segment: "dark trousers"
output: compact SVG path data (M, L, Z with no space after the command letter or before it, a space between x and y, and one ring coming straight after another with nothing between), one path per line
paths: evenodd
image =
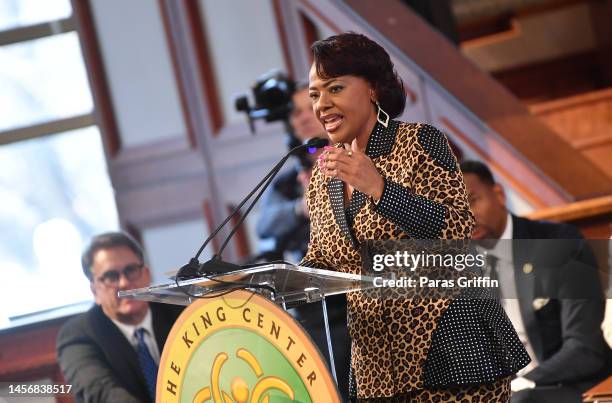
M511 403L582 403L582 393L577 389L567 386L540 386L533 389L523 390L512 394L511 399Z

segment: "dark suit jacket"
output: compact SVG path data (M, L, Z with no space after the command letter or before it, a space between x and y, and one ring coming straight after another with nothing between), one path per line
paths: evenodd
M298 252L303 256L306 252L309 240L310 226L308 218L295 212L296 204L301 202L303 191L302 186L298 180L299 171L297 167L276 176L270 188L265 193L261 201L261 211L256 228L258 237L262 239L273 238L275 242L275 250L268 256L269 260L282 260L284 251Z
M516 285L522 318L530 341L539 362L539 366L524 376L539 385L567 384L585 390L610 373L610 350L604 340L600 326L603 320L605 304L592 251L577 229L572 225L529 220L513 216L513 240L525 239L529 242L514 241L513 255ZM534 307L535 299L540 299L540 306Z
M88 311L67 322L60 331L57 340L58 361L67 383L73 385L72 391L77 402L120 402L124 403L141 402L151 402L144 376L140 368L136 351L116 326L103 312L100 306L96 305ZM170 305L150 303L154 331L158 347L162 350L171 327L184 307Z

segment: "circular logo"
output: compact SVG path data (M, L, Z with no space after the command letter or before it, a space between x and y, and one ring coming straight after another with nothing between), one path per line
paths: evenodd
M174 325L165 345L161 359L157 383L157 401L189 403L218 402L252 403L340 401L336 386L330 375L326 365L310 338L296 321L282 309L265 298L246 291L237 291L221 297L198 300L185 309Z

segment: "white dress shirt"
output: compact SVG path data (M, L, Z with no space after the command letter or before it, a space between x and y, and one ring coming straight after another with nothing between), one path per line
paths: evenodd
M604 337L611 349L612 347L612 299L608 298L606 301L606 305L605 314L604 320L601 326L603 331Z
M612 348L612 236L609 243L609 253L608 270L609 276L608 281L608 285L606 305L604 320L601 326L603 331L604 337L609 346Z
M140 328L145 328L144 340L154 361L159 365L160 357L160 353L155 338L155 336L152 324L152 314L149 308L146 315L141 323L137 325L132 325L121 323L111 318L112 321L119 329L133 347L137 350L138 341L135 335L135 331Z

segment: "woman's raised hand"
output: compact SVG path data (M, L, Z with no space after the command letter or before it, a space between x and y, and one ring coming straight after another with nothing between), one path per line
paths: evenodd
M357 190L372 197L378 201L382 195L384 185L384 181L371 159L364 153L356 149L327 146L319 157L318 160L319 167L324 175L338 178Z

